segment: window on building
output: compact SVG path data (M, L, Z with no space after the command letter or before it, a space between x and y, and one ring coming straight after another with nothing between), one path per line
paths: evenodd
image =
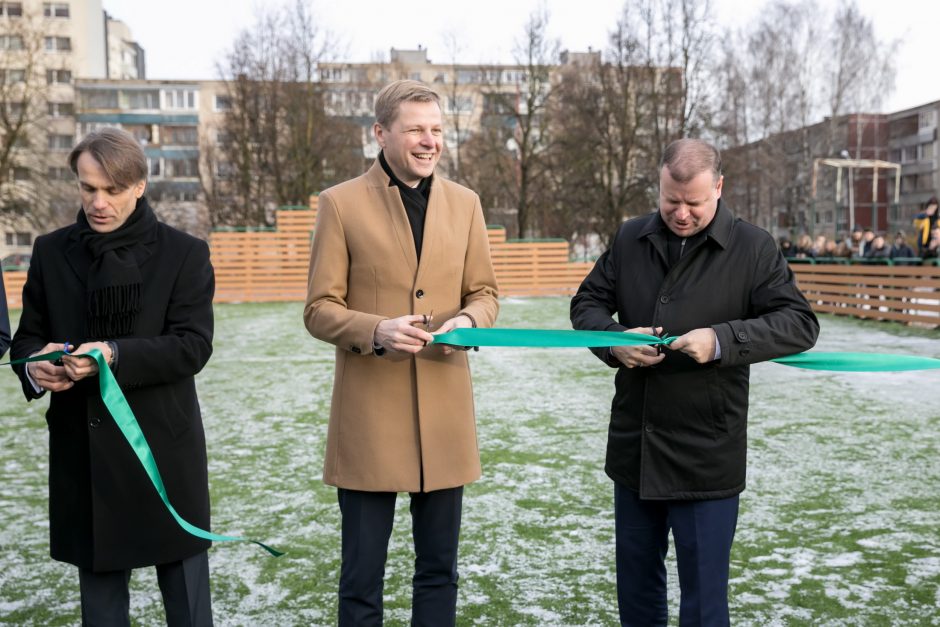
M66 181L71 180L73 176L69 168L57 166L49 166L47 172L47 178L52 181Z
M135 110L159 110L160 95L159 90L123 90L121 93L121 108Z
M23 4L20 2L0 2L0 16L14 17L12 18L22 17L23 13Z
M24 42L22 36L18 35L0 35L0 49L7 50L24 50Z
M56 69L46 70L46 76L47 84L69 84L72 79L72 74L70 70Z
M184 127L166 126L161 128L161 144L165 146L167 145L188 146L198 146L198 133L196 127Z
M173 110L191 110L196 109L196 91L191 89L172 89L163 91L163 108Z
M31 179L31 173L30 169L25 167L19 166L14 166L12 170L13 178L14 181L27 181Z
M920 130L936 128L936 110L931 110L921 111L918 116L918 125Z
M51 150L70 150L74 142L74 139L72 135L58 134L50 134L48 137L48 148Z
M11 102L0 103L0 105L12 119L16 120L23 116L26 110L26 104L22 101L13 101Z
M149 176L154 177L160 177L161 173L161 159L156 157L147 159Z
M44 37L45 45L45 50L49 52L65 52L72 50L70 37L51 36Z
M465 95L460 95L456 97L451 96L446 99L446 112L451 114L464 113L468 113L472 111L473 105L473 100L471 96Z
M80 89L80 100L82 104L82 108L87 110L102 109L118 109L118 91L111 89Z
M74 114L74 104L70 102L48 102L48 115L51 117L72 117Z
M145 146L153 143L153 125L147 124L121 124L122 129L132 135L140 144Z
M43 3L43 13L44 17L69 18L70 16L69 5L66 3Z
M922 144L918 147L920 161L921 160L932 160L934 157L934 142Z
M8 69L4 70L0 69L0 84L5 84L10 85L24 83L26 79L26 72L22 69Z
M198 159L194 157L188 158L165 158L165 176L168 178L193 178L198 177Z
M7 246L32 246L32 233L28 232L5 232L5 241Z
M215 95L214 100L214 111L228 111L232 109L232 100L230 96L222 95Z

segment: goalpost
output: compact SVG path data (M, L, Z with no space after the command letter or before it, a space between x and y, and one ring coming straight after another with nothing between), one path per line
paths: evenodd
M854 184L854 170L869 168L873 169L872 192L872 229L877 229L878 187L878 169L893 169L895 173L894 202L895 207L899 204L901 165L887 161L868 159L852 159L847 157L847 152L843 150L843 158L815 158L813 166L811 204L811 234L815 228L816 216L817 183L818 173L820 165L835 167L837 171L836 192L836 202L840 203L842 199L842 170L847 167L849 176L848 207L849 211L847 231L851 232L855 225ZM836 227L838 230L838 219L836 219Z

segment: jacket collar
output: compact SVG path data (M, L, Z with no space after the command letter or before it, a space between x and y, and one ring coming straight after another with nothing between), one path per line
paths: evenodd
M433 258L432 252L438 244L434 235L438 229L438 221L446 206L443 196L441 177L434 175L431 180L431 187L425 219L423 251L420 265L417 258L414 241L410 225L398 187L393 184L377 158L364 176L367 185L371 188L381 188L374 191L384 200L386 209L389 213L399 245L410 270L415 273L417 281L422 278L422 272Z
M719 198L715 215L712 221L706 228L707 238L715 242L722 248L726 248L730 239L734 218ZM642 239L657 234L664 234L668 227L662 219L660 212L657 209L637 235L637 239Z

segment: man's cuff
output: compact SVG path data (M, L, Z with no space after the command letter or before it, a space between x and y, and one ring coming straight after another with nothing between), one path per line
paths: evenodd
M29 383L35 392L39 394L45 391L45 389L38 385L31 375L29 369L29 363L27 363L24 369L26 378ZM38 354L38 352L30 355L30 357L34 356Z

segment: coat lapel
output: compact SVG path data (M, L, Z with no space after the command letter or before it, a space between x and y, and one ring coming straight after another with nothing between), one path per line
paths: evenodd
M91 257L78 238L76 227L70 235L68 244L64 252L65 258L82 285L85 285L88 272L91 262Z
M370 185L382 199L385 210L392 224L394 233L409 269L413 275L418 270L418 263L414 240L407 215L398 189L394 186L389 186L390 180L383 170L380 163L376 160L367 175Z

